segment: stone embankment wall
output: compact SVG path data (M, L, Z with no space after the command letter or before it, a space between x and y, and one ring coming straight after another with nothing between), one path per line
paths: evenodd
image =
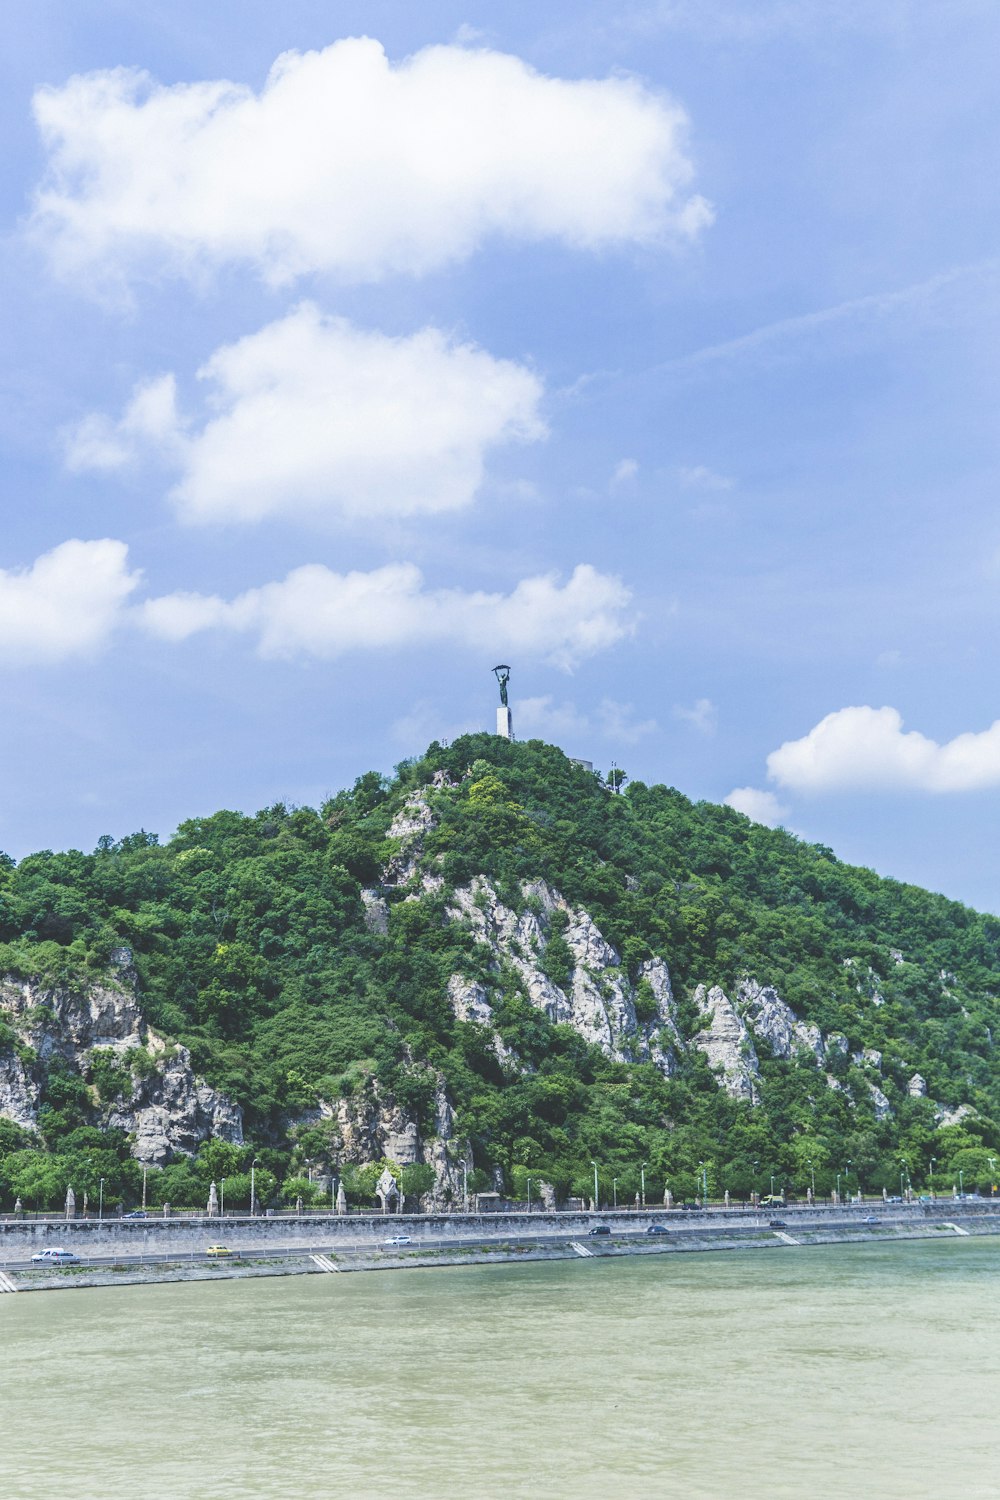
M321 1216L269 1218L150 1218L144 1221L49 1220L0 1222L0 1262L18 1259L50 1246L63 1246L82 1256L130 1255L197 1252L216 1242L253 1252L275 1247L362 1246L376 1244L394 1233L409 1233L416 1248L422 1240L510 1239L519 1235L553 1234L569 1239L584 1236L597 1224L608 1224L616 1232L640 1231L650 1222L663 1222L674 1231L724 1231L738 1226L767 1228L770 1218L781 1218L791 1235L828 1228L833 1239L876 1230L862 1222L866 1213L875 1212L880 1228L893 1227L927 1230L942 1222L957 1223L974 1233L1000 1230L1000 1206L957 1204L941 1199L936 1204L915 1206L790 1209L776 1214L767 1210L717 1209L706 1214L650 1209L638 1212L391 1216Z

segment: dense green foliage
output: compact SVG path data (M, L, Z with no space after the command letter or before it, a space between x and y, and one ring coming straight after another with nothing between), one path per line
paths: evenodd
M1000 920L839 862L829 850L757 825L728 808L690 802L673 789L634 782L619 796L549 745L468 736L400 767L391 783L370 772L319 810L278 806L250 817L227 811L185 823L165 847L145 833L101 842L94 854L45 852L0 866L0 971L77 985L104 972L116 947L132 949L144 1012L157 1030L188 1045L198 1070L242 1105L254 1148L226 1160L234 1187L255 1150L270 1191L311 1195L303 1163L331 1159L330 1128L294 1122L313 1104L361 1089L372 1076L430 1130L436 1070L441 1071L482 1173L500 1168L513 1191L534 1175L565 1191L587 1192L595 1159L607 1184L617 1177L619 1200L634 1195L644 1161L648 1193L694 1194L698 1163L706 1163L710 1191L742 1195L774 1178L801 1193L813 1173L822 1193L844 1172L851 1186L898 1188L902 1169L922 1184L935 1157L941 1186L962 1168L967 1186L989 1183L1000 1136L1000 1075L993 1052L1000 990ZM446 917L450 890L487 875L509 906L523 909L522 881L542 878L592 915L632 976L650 955L667 958L689 1035L698 1028L684 997L698 981L730 987L744 974L773 985L802 1018L848 1038L848 1052L826 1064L848 1091L832 1089L816 1065L763 1059L762 1103L754 1108L727 1098L694 1048L671 1080L649 1065L616 1064L531 1006L508 974L492 975L465 928ZM0 1197L34 1184L39 1202L76 1152L75 1182L134 1201L140 1176L123 1139L94 1131L95 1101L114 1095L117 1064L95 1057L87 1081L50 1071L40 1123L43 1145L59 1166L0 1120ZM387 830L405 798L422 785L437 820L423 843L423 865L444 877L443 889L415 901L390 888L388 934L368 930L360 893L399 850ZM497 1027L521 1066L503 1068L484 1028L455 1019L446 984L456 970L491 985ZM155 1187L159 1199L200 1201L218 1166L215 1142L194 1162L169 1167ZM545 970L557 985L567 978L570 950L557 929L545 954ZM937 1128L934 1104L974 1110L956 1125ZM878 1081L893 1109L879 1122L866 1082ZM882 1052L881 1077L851 1058L867 1047ZM921 1072L930 1098L909 1098L906 1079ZM639 1017L653 998L639 985ZM0 1028L0 1053L17 1041ZM455 785L430 786L439 770ZM368 1183L347 1183L362 1198Z

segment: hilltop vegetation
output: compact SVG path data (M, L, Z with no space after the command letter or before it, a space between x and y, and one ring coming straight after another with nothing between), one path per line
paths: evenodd
M691 1196L702 1163L711 1193L766 1191L771 1177L794 1192L829 1192L840 1172L851 1188L899 1190L901 1172L922 1186L935 1159L937 1187L989 1185L1000 1140L1000 1075L993 1049L1000 991L1000 922L936 895L840 863L832 852L665 787L633 783L619 796L552 746L478 734L401 765L392 781L370 772L318 810L277 806L251 817L225 811L184 823L166 846L147 833L102 840L93 854L43 852L0 868L0 973L73 990L96 982L128 948L142 1013L155 1032L189 1048L195 1069L243 1109L248 1147L216 1141L150 1175L151 1197L202 1203L209 1179L228 1175L235 1204L256 1154L262 1194L314 1195L305 1167L343 1168L332 1105L374 1091L433 1136L442 1079L454 1114L454 1146L470 1164L473 1187L495 1182L522 1196L527 1176L553 1184L558 1194L592 1192L592 1160L622 1201L635 1195L644 1162L648 1195ZM109 1107L148 1058L92 1051L82 1072L36 1057L0 1009L0 1061L15 1054L43 1080L37 1134L0 1119L0 1197L61 1201L67 1180L134 1202L142 1176L125 1135L103 1129ZM507 954L488 950L457 912L455 892L519 916L539 908L538 884L564 903L548 913L537 964L549 983L569 990L575 956L566 935L572 914L584 911L621 960L597 978L627 993L644 1036L665 1020L647 977L652 958L667 961L673 992L671 1065L625 1060L539 1008ZM733 999L748 979L772 988L823 1045L776 1057L758 1032L752 1098L722 1086L699 1039L707 1025L697 986L717 986ZM458 1014L451 985L460 974L488 999L486 1021ZM374 1163L351 1162L341 1174L357 1202L372 1192ZM428 1166L409 1165L410 1193L429 1191Z

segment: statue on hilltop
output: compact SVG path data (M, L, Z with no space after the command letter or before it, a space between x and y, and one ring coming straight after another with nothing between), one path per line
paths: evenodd
M508 698L507 685L510 675L510 667L505 664L501 664L494 667L493 671L497 678L500 689L500 694L501 704L505 709L508 705Z

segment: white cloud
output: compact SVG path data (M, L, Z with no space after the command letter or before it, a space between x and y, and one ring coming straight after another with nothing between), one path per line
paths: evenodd
M751 787L734 788L724 800L724 804L731 807L756 822L769 827L780 826L787 815L787 810L772 792Z
M639 463L633 458L624 458L617 465L611 476L611 487L615 488L634 479L639 472Z
M390 732L394 741L407 749L410 754L418 747L422 748L434 740L447 743L465 734L480 732L484 729L483 723L470 718L446 720L438 702L424 698L414 703L409 712L393 721Z
M563 735L585 734L589 728L589 721L572 703L564 701L557 703L551 694L525 698L514 698L515 732L522 738L547 738Z
M34 225L63 272L105 275L151 265L194 275L205 266L245 260L274 283L319 270L362 282L393 273L423 273L469 255L490 235L532 241L554 237L584 249L694 235L713 217L705 200L688 193L693 171L686 149L687 116L677 104L628 77L572 81L543 76L515 57L484 49L434 45L393 66L376 40L356 37L304 55L290 51L278 57L261 92L226 80L162 86L143 71L121 68L82 75L36 93L33 109L48 157L48 171L36 197Z
M262 657L283 658L303 654L328 659L351 651L410 647L427 643L487 651L502 657L521 653L539 656L568 671L581 660L618 642L633 628L626 614L631 595L620 580L582 563L563 586L550 574L522 580L509 595L451 589L427 590L419 570L411 564L394 564L366 573L339 574L315 563L296 569L284 579L247 592L228 602L216 597L180 593L150 600L142 608L141 621L152 634L175 641L211 627L252 633Z
M678 478L683 488L711 492L723 492L734 488L734 481L730 478L714 472L703 464L690 467L681 467L678 471Z
M0 571L0 663L11 666L51 663L92 654L105 644L120 621L127 598L140 582L140 573L127 571L127 546L120 541L106 539L94 541L68 540L35 560L28 569Z
M124 467L145 447L151 446L167 453L179 456L183 448L182 428L177 408L176 385L174 377L168 374L140 384L136 389L121 418L115 421L100 413L91 414L66 434L66 460L69 468L76 472L89 470L110 471Z
M601 730L607 739L630 745L636 744L640 739L656 731L657 727L656 721L652 719L638 720L634 717L632 703L624 704L609 698L604 698L599 706L598 714Z
M1000 785L1000 719L982 732L961 734L943 745L916 731L904 731L901 715L892 707L848 707L825 716L804 738L787 742L768 756L768 774L778 785L801 792L814 793L860 789L913 790L938 793L978 790Z
M676 704L673 709L673 716L706 736L714 735L717 727L718 713L716 706L708 698L700 698L690 707Z
M624 703L605 697L596 706L593 716L583 713L569 701L557 702L551 694L537 697L514 700L515 731L522 737L582 736L590 733L618 744L632 745L658 728L655 720L637 720L631 703Z
M486 452L503 442L537 440L546 433L539 411L543 385L531 370L466 344L452 343L434 327L400 338L359 330L343 319L325 317L307 302L272 324L214 352L198 374L208 387L202 423L183 423L176 406L172 376L141 386L119 422L89 416L70 439L69 460L73 467L115 468L149 446L182 471L171 494L182 518L190 522L256 521L269 515L333 513L348 517L398 516L454 510L469 503L483 480Z

